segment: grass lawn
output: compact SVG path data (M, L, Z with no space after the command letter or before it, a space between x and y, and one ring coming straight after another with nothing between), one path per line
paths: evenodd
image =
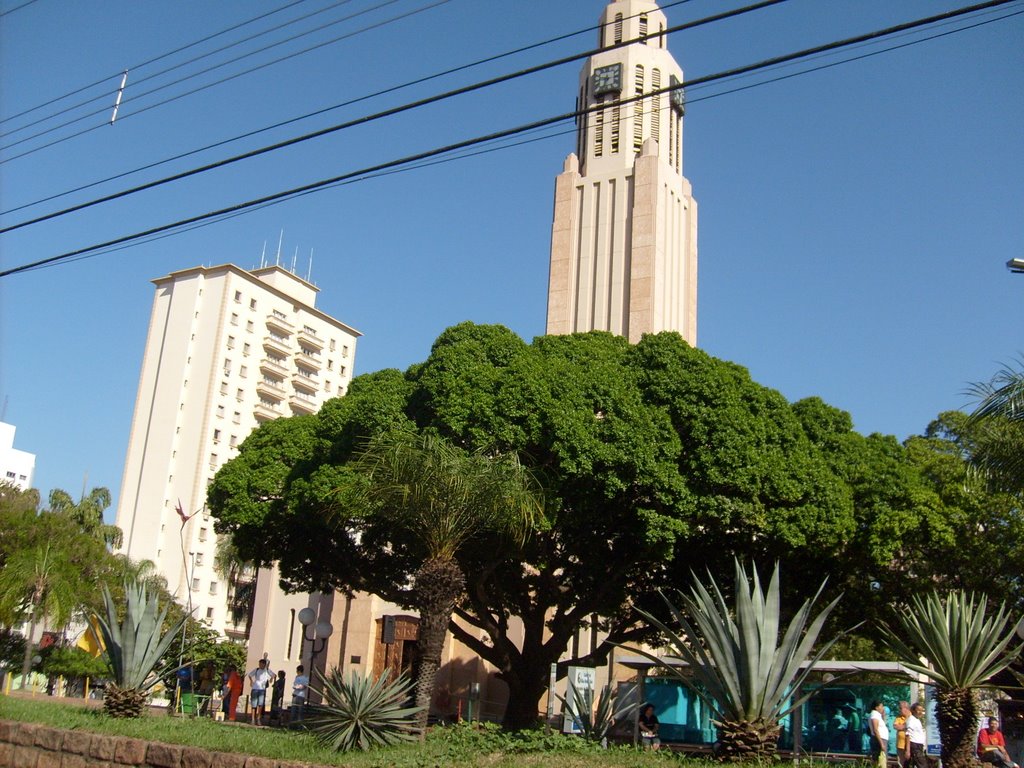
M243 753L271 758L359 768L392 766L406 768L489 766L495 768L510 766L532 766L544 768L644 768L669 765L690 768L706 768L708 761L680 758L665 750L658 752L641 752L625 747L602 750L577 738L538 732L514 736L502 734L494 727L478 728L466 725L432 729L425 742L362 752L338 753L323 746L309 733L269 728L259 728L237 723L220 723L204 718L183 718L154 713L136 720L107 718L99 709L87 707L72 700L53 700L0 696L0 719L34 722L66 729L74 729L198 747L214 751Z

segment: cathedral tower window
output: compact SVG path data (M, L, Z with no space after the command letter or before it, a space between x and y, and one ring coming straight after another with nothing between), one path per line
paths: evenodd
M648 18L646 14L639 16L640 34L640 38L643 39L647 37L648 31Z
M610 140L612 154L619 152L620 128L620 106L617 105L612 108L611 141Z
M651 134L654 139L660 143L660 119L661 107L660 105L661 95L656 93L652 98L651 113ZM658 91L661 87L661 74L659 69L656 68L652 70L652 91Z
M634 117L633 148L635 154L641 152L643 141L643 118L644 104L642 100L634 102ZM635 95L640 96L644 93L644 67L638 64L635 69Z
M623 15L619 13L615 15L614 30L614 43L618 43L622 42L623 30Z

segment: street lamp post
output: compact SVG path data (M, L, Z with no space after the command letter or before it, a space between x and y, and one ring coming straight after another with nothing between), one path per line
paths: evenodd
M310 642L310 658L308 675L311 682L314 678L313 674L315 658L325 647L328 639L333 632L333 627L331 623L326 621L315 622L317 617L315 609L307 607L300 610L297 617L303 628L303 639ZM306 701L310 701L308 694Z

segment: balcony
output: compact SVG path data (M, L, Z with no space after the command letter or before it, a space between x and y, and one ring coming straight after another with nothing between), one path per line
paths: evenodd
M289 399L289 404L295 413L304 414L310 414L316 412L318 405L315 400L296 391Z
M289 337L295 330L294 325L288 320L285 314L275 310L265 318L268 328L274 329L283 334Z
M319 356L310 354L306 351L301 349L295 355L295 362L300 365L305 367L317 373L321 368L321 360Z
M325 345L324 340L319 337L314 329L308 326L304 326L298 333L298 336L301 341L306 343L318 350L323 350Z
M263 339L263 346L266 351L276 353L277 355L286 357L292 355L292 349L291 344L287 338L275 334L271 334Z
M282 359L281 363L276 360L268 357L261 360L260 365L262 370L284 377L288 375L289 371L285 364L286 360Z
M265 376L257 384L257 391L261 396L265 396L272 400L277 401L283 400L287 393L284 387L284 382Z
M300 388L306 392L313 394L319 391L319 381L316 377L304 374L300 368L299 372L293 375L292 380L293 385L298 389Z
M260 401L254 407L254 415L258 421L264 421L279 418L282 414L278 408L272 407L267 403Z

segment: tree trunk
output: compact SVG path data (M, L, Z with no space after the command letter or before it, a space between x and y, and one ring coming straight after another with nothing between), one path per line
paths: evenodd
M33 648L32 638L34 635L36 627L36 609L34 605L29 618L29 628L25 640L25 649L23 658L21 684L21 690L25 690L31 667Z
M545 667L540 675L525 676L515 672L505 673L501 676L509 688L509 697L502 723L503 728L513 731L523 730L536 727L540 719L540 701L548 687L548 671Z
M449 620L459 597L464 590L465 579L457 563L443 560L427 560L417 571L415 579L415 595L420 614L418 637L419 657L416 673L415 705L421 708L416 717L416 724L422 737L425 731L437 675L440 665Z
M771 762L776 754L780 728L777 722L760 718L753 721L728 721L716 723L719 737L716 756L723 760L737 762Z
M976 731L978 720L978 707L974 692L969 689L951 689L939 687L936 694L938 723L942 747L941 757L944 768L976 768Z

